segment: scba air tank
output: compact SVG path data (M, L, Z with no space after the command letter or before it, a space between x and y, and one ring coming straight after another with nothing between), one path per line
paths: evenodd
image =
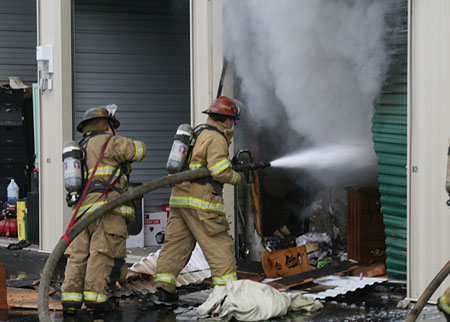
M167 162L166 169L171 174L179 172L183 170L189 150L189 145L192 139L193 135L193 131L192 127L188 124L181 124L178 128L176 133L170 154Z
M73 202L76 202L77 196L82 186L82 165L83 153L80 147L76 141L69 141L64 143L63 150L64 176L64 185L66 190L70 196L67 200L72 199Z

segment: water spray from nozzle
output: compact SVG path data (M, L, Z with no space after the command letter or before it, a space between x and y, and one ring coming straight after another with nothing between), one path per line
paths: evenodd
M366 166L361 164L361 160L365 160L364 156L371 151L366 147L338 145L331 145L333 146L328 146L312 148L287 155L272 161L270 163L272 167L289 168L300 168L317 170L341 167L342 166L355 167Z

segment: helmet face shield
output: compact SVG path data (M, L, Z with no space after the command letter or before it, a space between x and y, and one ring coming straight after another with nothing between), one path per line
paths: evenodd
M241 112L243 109L244 105L241 101L237 100L234 99L234 100L236 107L237 111L236 113L235 120L239 120L240 118Z

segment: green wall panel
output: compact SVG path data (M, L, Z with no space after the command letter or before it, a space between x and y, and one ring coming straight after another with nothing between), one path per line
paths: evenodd
M383 85L381 93L375 102L372 123L373 140L378 162L378 178L381 208L384 218L386 241L386 270L389 278L397 280L406 280L407 232L406 216L407 210L407 172L406 168L407 162L407 0L393 0L392 9L386 18L388 25L388 31L386 35L386 42L390 60L387 76Z

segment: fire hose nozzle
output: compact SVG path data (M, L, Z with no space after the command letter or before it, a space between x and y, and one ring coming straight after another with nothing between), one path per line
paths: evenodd
M232 163L231 161L233 170L244 173L246 178L247 183L253 183L255 178L255 170L260 169L266 168L271 166L270 162L263 161L257 162L253 162L253 158L249 150L239 150L233 158Z
M269 167L271 167L271 163L266 161L259 161L261 162L257 162L250 166L250 168L257 169L263 169Z

